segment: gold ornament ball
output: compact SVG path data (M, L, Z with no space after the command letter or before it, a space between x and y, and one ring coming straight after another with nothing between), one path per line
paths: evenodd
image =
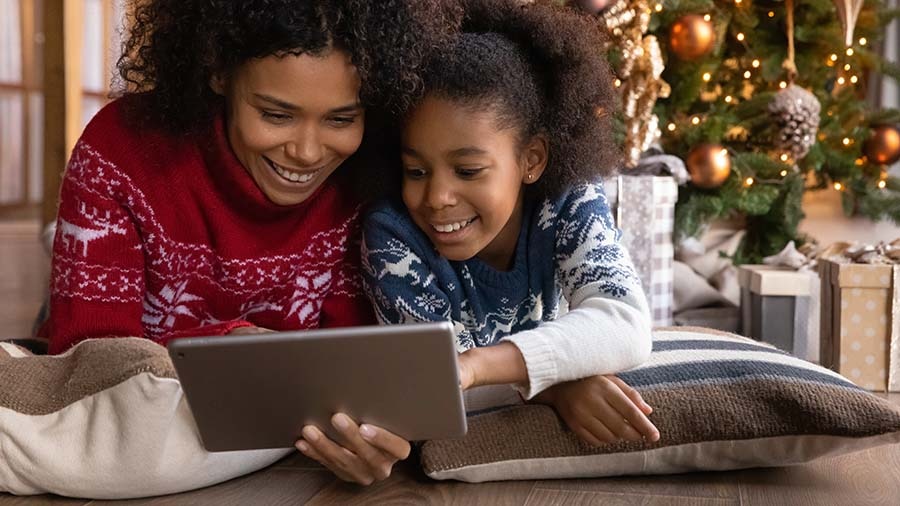
M688 155L686 162L687 169L691 176L691 181L694 186L705 189L714 189L722 185L728 178L731 172L732 165L729 153L722 145L714 144L702 144L693 148Z
M715 34L712 23L704 19L704 17L696 14L690 14L680 17L672 26L669 33L669 45L675 55L682 60L689 61L698 59L708 54L713 49L715 42Z
M900 159L900 129L891 125L874 126L872 136L864 143L864 152L868 159L875 163L886 165L890 165Z

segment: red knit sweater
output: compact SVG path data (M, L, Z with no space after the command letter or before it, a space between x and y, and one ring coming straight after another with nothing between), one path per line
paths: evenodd
M50 338L50 353L60 353L86 337L143 336L163 344L173 337L225 334L237 327L251 325L278 330L355 325L373 322L371 310L361 289L358 273L358 202L335 180L337 173L302 205L281 207L268 200L230 150L221 117L206 134L177 138L154 132L136 131L123 124L122 102L117 100L100 111L87 127L72 154L62 185L51 276L50 318L40 333Z

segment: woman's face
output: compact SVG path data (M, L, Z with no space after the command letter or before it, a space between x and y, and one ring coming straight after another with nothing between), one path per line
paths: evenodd
M333 49L323 56L303 55L269 56L245 62L223 83L212 85L225 96L228 104L227 130L230 147L262 192L275 204L287 206L303 203L349 157L357 150L362 140L364 125L364 111L359 102L360 80L347 52Z

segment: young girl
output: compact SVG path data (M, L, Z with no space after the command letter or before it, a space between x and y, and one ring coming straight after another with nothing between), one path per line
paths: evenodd
M349 183L362 168L379 165L371 135L363 124L390 124L392 112L402 110L421 86L421 61L456 24L456 15L435 0L339 1L151 0L137 3L118 69L129 91L96 114L74 149L62 185L53 257L49 322L42 328L53 354L63 352L81 340L98 337L142 336L162 344L175 337L354 325L371 321L371 309L362 293L358 272L358 202ZM394 462L409 452L408 442L373 426L357 427L348 417L336 416L347 449L326 440L316 428L308 427L298 445L314 447L321 461L343 479L365 483L385 477Z
M599 178L612 170L617 160L611 137L612 78L604 62L596 25L569 12L543 5L523 5L515 0L469 1L461 37L427 66L425 95L406 117L402 138L402 202L390 201L375 205L364 222L363 268L368 290L379 320L388 323L450 320L457 330L462 388L497 383L518 383L524 396L553 404L577 435L593 445L623 439L658 439L658 432L646 416L651 410L634 390L612 375L640 364L651 352L649 309L627 252L622 249Z

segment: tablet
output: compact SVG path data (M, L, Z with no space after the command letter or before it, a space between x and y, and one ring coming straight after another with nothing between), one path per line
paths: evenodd
M245 335L186 338L169 341L168 349L207 451L223 451L293 447L303 426L313 423L333 439L340 441L329 420L335 412L344 412L359 423L369 423L386 429L410 441L462 437L466 431L465 411L459 383L455 339L450 322L420 324L354 327Z

